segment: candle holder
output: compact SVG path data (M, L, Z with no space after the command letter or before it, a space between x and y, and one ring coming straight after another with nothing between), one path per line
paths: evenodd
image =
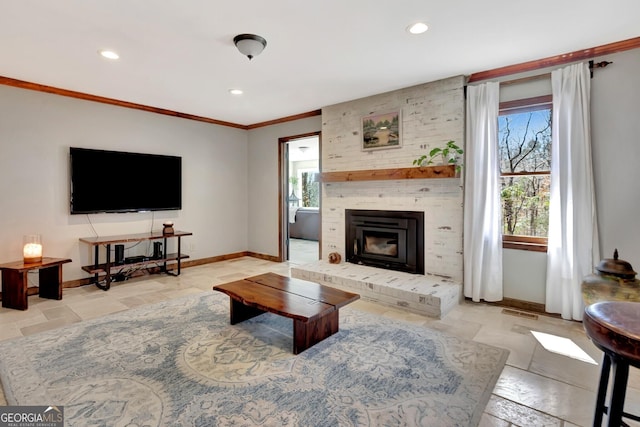
M30 264L37 263L42 261L42 242L40 234L31 234L29 235L24 235L23 240L23 260L25 264Z

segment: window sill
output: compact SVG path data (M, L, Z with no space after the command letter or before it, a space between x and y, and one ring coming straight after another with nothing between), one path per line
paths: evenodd
M526 242L503 241L503 248L508 249L522 250L529 251L543 252L547 252L547 244L540 243Z

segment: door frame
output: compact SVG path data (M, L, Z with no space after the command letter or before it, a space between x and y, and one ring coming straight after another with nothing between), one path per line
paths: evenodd
M294 140L316 136L318 137L319 171L322 171L322 139L320 131L278 138L278 206L279 239L278 250L278 261L283 262L287 261L289 257L288 232L288 148L287 143ZM322 259L322 188L320 188L319 195L319 206L320 234L318 243L319 255L319 259Z

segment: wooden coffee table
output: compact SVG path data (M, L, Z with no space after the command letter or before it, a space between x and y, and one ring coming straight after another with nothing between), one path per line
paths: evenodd
M360 298L358 294L351 293L312 282L287 277L272 273L268 273L241 280L214 286L213 290L222 292L230 296L230 321L232 325L254 317L264 313L269 312L293 319L293 353L298 354L337 332L339 328L339 308Z

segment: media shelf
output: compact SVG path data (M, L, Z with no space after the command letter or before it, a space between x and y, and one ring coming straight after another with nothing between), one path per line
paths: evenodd
M80 238L79 241L94 247L94 263L90 265L82 266L82 270L94 275L93 282L96 286L105 291L109 289L114 277L126 269L148 265L159 267L161 272L176 276L180 275L181 269L181 260L190 257L181 253L181 238L185 236L189 236L193 233L182 231L176 231L171 234L165 234L161 231L154 231L156 232L109 236ZM163 240L163 251L167 251L167 241L174 238L177 239L177 253L163 253L160 258L144 257L137 262L117 263L111 259L111 245L154 240ZM99 247L103 245L106 249L106 262L100 262L99 257ZM175 263L175 272L167 268L168 263ZM100 284L101 276L104 276L105 285Z

